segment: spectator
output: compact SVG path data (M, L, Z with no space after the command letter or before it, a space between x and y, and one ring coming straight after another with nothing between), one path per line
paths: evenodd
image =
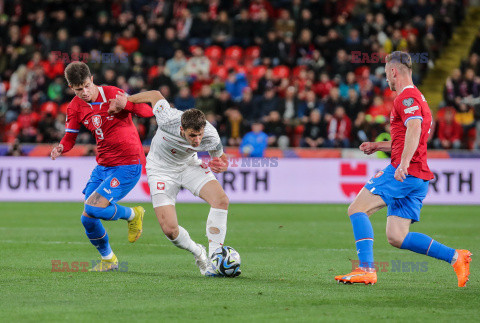
M166 71L165 65L161 61L157 66L157 71L156 75L152 78L151 83L151 87L154 89L158 89L163 86L166 86L173 91L174 95L175 94L177 90L175 85L170 77L165 74L165 69Z
M185 68L186 68L187 61L182 50L179 49L175 51L174 57L168 60L166 64L165 74L171 78L175 82L181 82L186 81L186 72Z
M210 45L211 39L212 29L212 25L209 20L208 12L203 11L198 14L198 16L193 19L192 26L190 33L189 44L195 46L205 46Z
M265 132L268 136L268 146L279 147L282 149L287 149L289 142L289 140L286 134L286 128L285 124L281 118L280 114L277 110L272 110L266 118L265 128Z
M263 118L267 116L272 111L276 109L279 105L279 99L276 95L274 88L267 88L264 94L260 100L258 104L258 112L257 116L260 118Z
M455 115L455 109L448 107L445 110L445 114L443 118L438 121L437 126L438 131L437 136L439 137L434 140L434 147L438 149L451 149L449 148L459 149L461 146L462 132L462 128L460 124L454 119Z
M184 87L180 89L179 94L175 97L174 104L177 109L184 111L195 107L195 100L193 96L191 96L189 87Z
M239 107L240 111L243 116L243 117L248 123L252 123L254 121L255 117L255 108L253 100L253 93L251 89L251 88L246 87L248 88L245 88L242 94L242 98L240 102L239 103Z
M197 46L193 51L193 57L189 59L185 67L185 71L188 76L195 77L201 75L209 75L210 67L210 62L206 56L204 56L203 49Z
M200 95L197 97L196 102L196 108L200 110L206 114L211 114L215 115L217 111L218 107L218 103L217 99L213 96L212 88L208 85L203 85L201 89Z
M242 137L244 134L244 128L243 117L238 109L232 109L228 111L227 115L226 130L227 142L229 146L239 146L242 141Z
M139 38L134 37L130 29L125 29L122 34L122 37L118 38L117 45L120 45L128 55L130 55L134 52L136 52L139 48L140 43L138 39Z
M351 120L347 116L343 107L339 105L335 110L333 117L330 120L328 126L328 134L326 146L329 147L337 147L346 148L350 147Z
M239 46L246 47L251 44L252 27L252 23L250 20L247 9L241 9L239 14L235 18L233 26L234 38L234 44Z
M352 72L348 72L346 76L346 81L341 83L339 89L340 95L343 99L347 99L349 95L348 94L349 90L351 89L355 90L359 95L360 93L360 89L358 83L356 82L356 78L354 73Z
M318 148L324 146L325 142L326 132L327 127L323 119L319 110L314 110L310 113L309 120L305 125L303 136L301 143L301 147Z
M234 101L238 101L241 100L243 91L248 85L247 78L246 80L246 75L243 73L236 73L234 69L230 69L228 75L227 81L225 83L225 87Z
M252 131L247 133L243 138L239 149L242 156L247 157L264 157L264 152L268 145L268 135L263 132L264 127L263 124L259 122L252 123Z
M233 28L232 24L229 19L228 15L226 11L221 11L219 14L217 23L214 25L211 36L212 40L215 45L219 45L223 47L229 46L232 42L233 34Z
M36 141L37 142L51 143L57 141L59 137L55 128L55 120L52 115L51 113L46 113L42 119L38 124L38 133Z
M282 118L288 122L289 121L294 119L298 116L298 112L300 103L298 99L295 87L291 86L289 86L286 91L285 94L285 98L283 99L279 108L279 112L280 112Z
M305 100L301 103L299 104L298 117L302 119L304 123L308 121L308 117L313 110L319 110L321 113L324 109L322 105L321 105L320 101L318 101L316 96L314 92L313 91L309 91L305 93Z

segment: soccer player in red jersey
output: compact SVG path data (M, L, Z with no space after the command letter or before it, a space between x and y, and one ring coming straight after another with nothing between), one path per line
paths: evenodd
M388 242L395 247L409 250L451 263L457 275L459 287L464 287L468 279L471 254L468 250L455 250L436 241L424 234L410 231L410 225L418 221L422 203L427 194L429 182L434 177L427 164L427 142L432 120L431 112L424 97L412 83L412 63L409 54L397 51L387 56L385 65L387 81L391 90L397 92L390 118L392 140L387 142L366 142L361 144L360 150L369 155L377 151L391 152L391 164L370 179L349 207L348 212L352 225L359 262L359 267L349 274L336 276L337 281L345 283L356 283L373 284L377 282L377 278L373 255L373 231L369 216L384 207L388 206L386 232Z
M81 220L85 228L87 236L100 253L103 260L92 267L91 271L106 271L118 269L118 259L112 251L106 231L99 219L109 221L123 219L128 222L128 240L133 243L141 236L144 210L141 206L130 208L116 204L133 189L141 175L142 164L145 164L145 154L137 131L132 121L131 113L144 117L153 117L152 109L146 104L130 104L120 113L113 115L108 114L109 101L114 99L121 90L113 86L98 86L93 83L93 78L87 65L82 62L73 62L65 68L65 77L69 86L73 89L76 95L69 104L67 108L66 132L60 143L54 147L51 153L52 160L72 149L81 125L85 126L95 136L97 144L97 165L83 191L85 195L85 205Z

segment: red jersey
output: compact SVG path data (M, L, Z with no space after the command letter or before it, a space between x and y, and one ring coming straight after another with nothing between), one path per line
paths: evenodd
M406 86L403 90L395 99L390 118L392 143L391 163L395 168L399 166L404 148L405 136L407 128L406 125L409 120L414 119L418 119L422 120L421 127L421 133L418 147L413 156L408 169L408 174L425 180L430 180L434 178L433 174L430 170L427 163L427 142L432 122L432 116L428 105L424 97L416 87L412 86Z
M129 111L143 117L150 117L154 115L149 105L145 104L133 104L129 102L124 110L114 115L108 115L109 99L114 99L117 93L121 90L113 86L98 86L99 94L96 100L88 103L76 96L72 100L67 108L66 133L61 142L64 146L64 153L69 151L73 146L81 125L83 124L95 137L97 145L97 154L96 159L98 164L106 167L125 165L130 165L140 163L145 164L145 156L141 142L136 128Z

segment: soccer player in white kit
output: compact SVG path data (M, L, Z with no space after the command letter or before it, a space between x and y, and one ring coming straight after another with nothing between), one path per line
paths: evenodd
M192 109L183 112L172 108L159 91L147 91L127 97L119 92L115 100L111 100L109 113L117 113L126 107L130 103L151 103L157 122L158 128L151 145L147 158L146 167L153 207L163 232L172 243L179 248L189 250L195 257L196 264L199 268L202 275L209 276L217 276L211 266L210 257L216 249L223 245L225 238L229 200L222 187L211 172L220 173L228 170L228 159L224 152L217 130L205 120L205 116L200 110ZM204 246L193 241L186 230L178 224L175 206L177 194L182 186L209 203L211 207L207 220L206 233L209 243L209 253L207 254ZM208 151L212 159L207 166L196 155L200 151Z

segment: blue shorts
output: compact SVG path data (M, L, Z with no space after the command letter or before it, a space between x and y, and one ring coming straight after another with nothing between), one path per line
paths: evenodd
M364 187L374 194L380 196L384 201L388 207L387 216L393 215L411 220L413 222L419 222L420 212L429 187L429 181L425 180L409 175L406 178L403 182L398 181L394 178L395 170L396 170L391 164L382 171L378 173L367 182Z
M136 164L132 165L127 165L108 167L97 165L92 172L91 176L83 192L85 195L85 201L95 191L105 198L110 202L117 202L126 196L135 186L140 179L142 168L142 164Z

